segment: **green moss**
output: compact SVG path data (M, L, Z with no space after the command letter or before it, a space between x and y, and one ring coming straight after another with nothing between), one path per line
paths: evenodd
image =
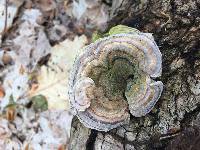
M121 58L121 59L116 60L112 67L107 71L109 72L102 73L101 78L99 79L101 79L100 83L102 87L104 87L105 90L108 96L114 95L115 96L119 95L118 94L122 95L124 92L126 88L127 82L126 84L126 80L130 77L134 75L134 66L129 64L127 60Z
M118 96L123 97L124 94L127 86L127 81L129 80L133 80L134 77L137 72L137 67L136 67L130 62L127 59L119 57L119 58L114 59L112 63L108 65L108 68L103 68L94 69L94 67L89 75L90 79L91 77L95 82L95 83L98 87L102 87L103 91L104 89L105 96L109 98L109 99L113 99L111 98L114 97Z
M44 111L48 109L48 103L45 96L41 95L38 95L33 97L32 96L31 100L33 104L33 108L37 111Z
M93 33L92 38L92 42L94 42L99 39L105 37L112 35L124 33L129 33L133 34L141 32L140 31L134 28L129 27L124 25L118 25L114 27L113 27L106 33L101 33L97 31Z
M134 28L129 27L124 25L118 25L114 27L113 27L109 30L108 35L113 35L123 33L129 33L134 34L135 33L139 33L139 30L138 30Z
M97 31L95 31L92 35L92 42L94 42L99 39L107 36L106 35L106 34L101 33Z

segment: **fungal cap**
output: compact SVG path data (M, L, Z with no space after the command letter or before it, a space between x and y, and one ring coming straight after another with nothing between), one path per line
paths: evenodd
M107 37L101 38L84 48L83 53L78 56L74 64L70 79L70 89L69 93L72 106L77 112L77 115L79 119L86 127L102 131L106 131L128 122L130 117L129 110L132 115L136 117L140 117L145 115L150 112L162 93L163 85L161 81L155 81L151 78L155 78L161 75L162 65L162 56L151 34L142 33L135 29L121 25L111 29L107 35L110 35Z

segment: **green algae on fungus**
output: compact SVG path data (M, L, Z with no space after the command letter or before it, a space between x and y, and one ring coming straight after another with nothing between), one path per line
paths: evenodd
M161 81L155 81L151 78L155 78L161 75L162 67L162 56L151 34L149 33L142 33L135 29L125 26L120 25L112 28L103 38L99 38L93 43L87 46L77 58L74 64L69 81L70 83L70 88L69 93L71 105L76 112L76 114L79 119L86 127L102 131L107 131L123 124L128 123L130 115L129 112L136 117L140 117L145 115L150 112L162 93L163 85Z

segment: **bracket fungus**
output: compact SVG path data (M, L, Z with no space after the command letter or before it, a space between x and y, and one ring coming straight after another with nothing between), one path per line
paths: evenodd
M151 34L149 33L142 33L135 29L123 25L114 26L103 38L96 39L96 41L83 49L82 53L77 56L70 76L69 85L69 96L72 107L76 112L76 114L79 119L86 127L102 131L107 131L129 122L130 114L136 117L140 117L145 115L150 112L161 95L163 89L163 85L161 81L154 81L153 79L161 75L162 67L162 56Z

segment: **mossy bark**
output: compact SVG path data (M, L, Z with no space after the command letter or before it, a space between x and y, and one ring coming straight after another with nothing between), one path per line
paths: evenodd
M136 28L142 32L152 33L156 41L163 56L163 73L159 80L161 80L164 84L164 90L162 95L155 107L149 114L144 117L137 118L132 116L129 124L110 131L106 133L93 130L89 131L85 129L90 135L86 134L86 139L85 146L81 149L95 149L99 150L118 149L165 149L166 147L169 149L176 149L176 139L180 140L181 133L186 133L188 126L200 130L200 71L200 1L198 0L127 0L116 0L117 2L112 1L112 6L110 10L110 19L109 26L112 27L119 24L127 25L131 27ZM77 124L73 124L73 128L77 128ZM75 140L73 134L71 141ZM92 141L87 143L87 141L92 139ZM78 143L75 147L80 147ZM197 145L200 140L197 140ZM186 149L191 147L187 146Z

